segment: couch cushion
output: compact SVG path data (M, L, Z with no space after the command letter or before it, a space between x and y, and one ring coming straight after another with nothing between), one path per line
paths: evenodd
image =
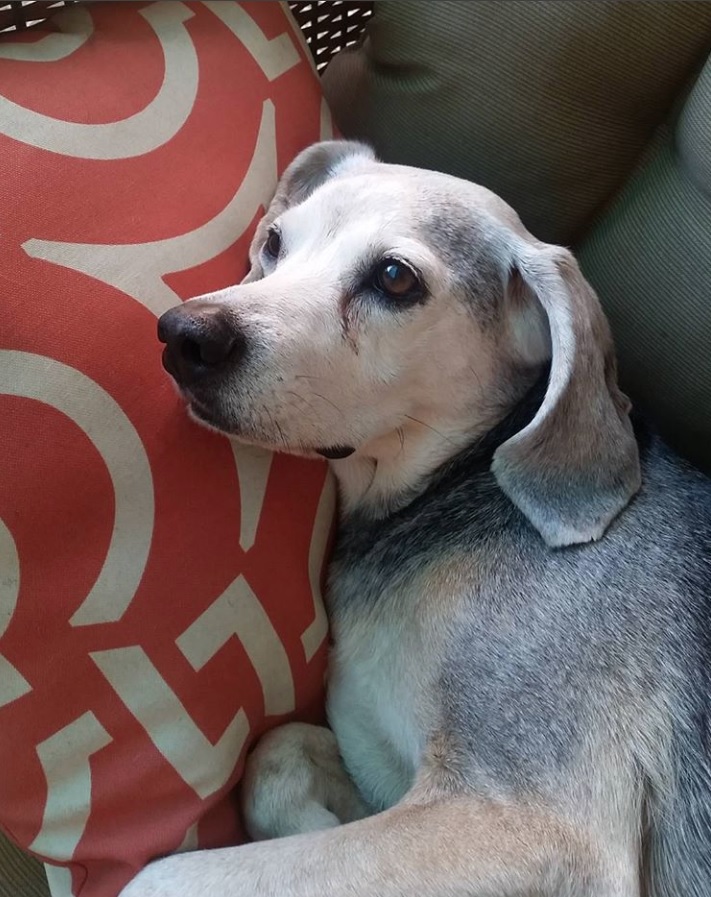
M363 49L339 54L324 73L324 90L343 133L372 141L384 160L438 169L484 184L510 201L536 236L549 241L571 243L582 231L594 212L631 170L655 127L663 120L676 93L711 46L711 4L560 0L481 0L469 3L422 0L378 0Z
M620 358L622 382L635 399L650 409L668 439L692 459L711 469L711 61L707 63L676 124L672 122L662 130L637 172L582 245L579 255L586 274L596 287L613 326Z
M0 36L0 750L0 829L51 866L50 880L56 897L113 897L147 860L174 849L234 843L242 837L233 795L247 749L265 728L293 715L311 718L322 713L326 628L319 583L335 496L324 464L237 447L191 423L161 364L155 317L180 300L239 281L246 269L248 240L281 171L300 148L331 133L317 78L285 9L279 3L117 3L73 6L40 31Z
M19 848L3 836L0 831L0 897L48 897L49 893L48 884L43 865L36 859Z

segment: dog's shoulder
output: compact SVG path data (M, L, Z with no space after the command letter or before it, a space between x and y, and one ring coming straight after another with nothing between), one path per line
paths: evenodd
M352 580L360 602L377 601L385 588L404 581L448 556L476 556L483 567L498 571L495 581L511 583L529 579L532 584L540 582L547 593L561 590L570 577L583 589L587 581L616 592L628 590L636 584L645 595L665 587L670 601L683 595L711 605L711 479L690 465L669 448L643 418L635 418L635 432L639 443L642 472L642 487L599 541L557 550L547 546L522 513L501 490L491 470L492 455L502 440L532 414L538 398L534 389L527 405L516 410L516 415L436 471L426 489L409 505L377 521L353 515L340 526L332 573L342 584L338 591L347 601L348 581Z
M522 777L540 784L556 773L561 758L579 755L592 732L601 730L612 717L627 714L634 729L662 725L668 707L674 707L672 729L693 731L692 717L703 710L711 664L711 481L677 457L639 421L637 425L643 475L641 489L598 542L552 549L499 487L490 469L491 445L472 446L437 472L426 490L405 508L379 521L351 518L342 526L332 572L332 609L345 627L372 634L380 608L392 627L410 620L414 591L431 609L439 603L452 616L439 661L442 718L449 733L477 732L477 763L496 778ZM501 745L519 745L515 759L501 753ZM417 617L431 625L420 603Z
M711 601L711 478L680 457L653 431L645 420L637 419L634 424L640 450L642 482L639 492L613 525L599 547L612 555L624 549L624 554L638 559L641 576L645 570L660 573L665 581L676 580L679 592L689 588Z
M387 599L387 594L398 590L409 581L416 579L423 569L435 567L451 555L467 556L489 552L506 532L510 539L515 531L525 529L525 519L499 488L487 462L482 460L479 452L464 452L438 472L426 490L407 506L383 518L375 520L354 515L340 525L330 572L332 612L355 603L362 607Z

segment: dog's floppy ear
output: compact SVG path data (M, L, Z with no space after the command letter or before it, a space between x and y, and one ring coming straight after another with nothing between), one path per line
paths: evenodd
M250 270L242 283L258 280L264 275L260 260L260 250L266 238L269 227L286 209L302 202L323 183L362 161L373 161L375 157L373 150L365 144L356 141L334 140L315 143L299 153L286 169L277 186L275 194L265 215L259 223L249 250Z
M571 253L562 248L515 238L511 255L506 261L509 293L514 292L514 302L539 302L550 328L551 362L549 381L542 403L532 422L498 448L491 467L501 488L520 509L551 546L564 546L598 539L640 486L639 453L629 417L630 402L617 386L614 349L608 324L593 290L586 281Z

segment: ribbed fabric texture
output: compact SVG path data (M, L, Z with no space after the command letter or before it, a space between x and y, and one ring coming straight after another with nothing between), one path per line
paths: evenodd
M593 214L630 173L657 125L664 119L680 87L711 49L711 2L680 2L676 3L560 0L479 0L472 2L417 0L378 0L364 49L338 55L324 74L324 87L336 119L345 135L369 139L385 160L438 169L485 184L513 204L529 228L542 239L570 244L582 233Z
M700 465L711 468L711 146L711 65L709 61L675 130L671 126L660 133L649 155L606 214L602 216L578 252L585 273L599 293L615 333L623 385L637 401L650 410L668 440Z
M49 891L43 865L31 856L25 854L9 842L4 836L0 833L0 897L49 897Z

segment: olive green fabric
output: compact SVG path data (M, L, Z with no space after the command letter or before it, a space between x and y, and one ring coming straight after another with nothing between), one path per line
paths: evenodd
M438 169L487 185L514 205L528 227L541 239L570 244L582 231L594 212L630 172L656 126L665 118L678 90L711 49L711 2L620 2L616 0L483 0L472 2L439 0L377 0L366 43L360 50L338 54L324 74L324 88L336 120L345 135L369 139L385 160Z
M709 61L686 103L676 127L671 124L660 133L643 164L579 248L578 255L585 272L600 295L613 328L617 344L622 382L634 399L650 409L667 439L700 465L711 469L711 65Z
M11 844L4 836L0 833L0 897L48 897L49 891L43 865Z

